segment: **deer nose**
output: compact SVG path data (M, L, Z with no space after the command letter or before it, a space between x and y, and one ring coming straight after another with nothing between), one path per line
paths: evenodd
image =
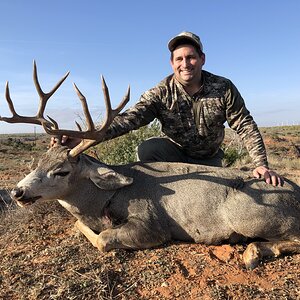
M12 190L10 194L13 199L18 199L22 198L24 194L24 190L21 188L16 188Z

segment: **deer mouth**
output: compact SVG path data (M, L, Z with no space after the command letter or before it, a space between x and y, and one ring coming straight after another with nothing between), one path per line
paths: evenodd
M35 196L37 197L29 198L16 199L17 204L22 207L28 206L33 204L40 198L42 197L40 196Z
M18 205L22 207L26 206L31 205L43 196L38 196L32 197L27 193L25 188L19 187L18 187L10 191L11 198L16 201Z

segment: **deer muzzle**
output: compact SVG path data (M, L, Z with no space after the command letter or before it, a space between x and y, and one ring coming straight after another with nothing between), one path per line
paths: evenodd
M30 197L26 196L26 190L23 188L14 188L11 192L10 194L13 200L17 202L18 205L22 207L27 206L32 204L42 196Z

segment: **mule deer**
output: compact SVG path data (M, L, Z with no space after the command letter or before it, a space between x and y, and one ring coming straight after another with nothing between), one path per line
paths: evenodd
M118 248L133 249L143 249L160 245L173 240L211 244L219 244L224 242L237 243L249 238L258 238L266 241L253 242L248 245L243 255L245 266L253 269L264 256L277 256L283 253L300 253L300 187L287 179L283 187L268 185L262 180L255 179L241 171L230 169L180 163L135 163L117 166L108 166L82 152L101 140L114 118L123 108L129 100L129 90L120 105L114 111L111 107L108 90L103 77L102 82L107 113L106 119L100 128L96 129L90 115L85 97L74 84L75 89L82 103L87 125L87 131L61 130L53 119L46 119L43 115L47 101L68 75L62 78L49 94L45 94L38 83L36 66L34 63L34 81L40 97L39 111L35 117L23 117L16 113L6 84L6 98L13 116L9 118L0 117L0 120L13 123L26 122L42 125L48 134L56 136L65 135L82 138L81 143L72 149L60 145L50 148L40 160L37 168L19 182L10 193L20 206L27 206L38 200L59 199L60 204L78 219L75 225L98 250L105 251Z

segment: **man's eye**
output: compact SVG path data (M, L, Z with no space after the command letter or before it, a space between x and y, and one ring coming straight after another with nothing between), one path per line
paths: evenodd
M60 172L54 173L54 176L58 176L63 177L67 176L70 172L66 171L67 172Z

